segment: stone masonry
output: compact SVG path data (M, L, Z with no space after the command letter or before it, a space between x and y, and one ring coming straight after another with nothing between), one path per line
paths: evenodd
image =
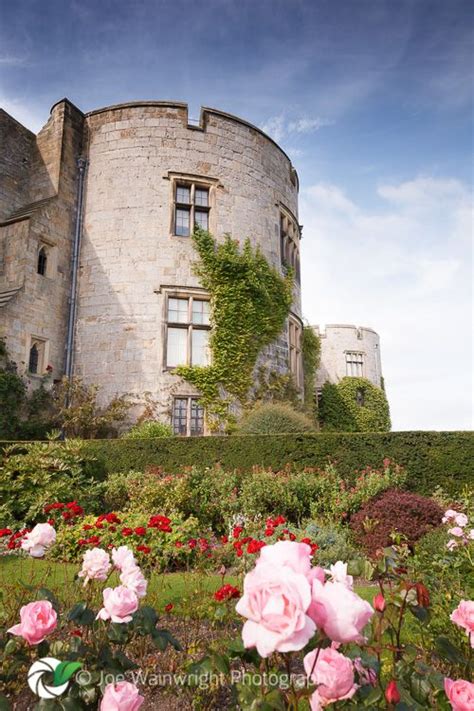
M323 331L317 326L313 327L321 342L321 357L320 366L316 375L316 388L321 388L325 382L337 383L344 377L356 373L355 368L360 369L362 376L378 387L382 387L382 378L380 344L379 335L372 329L365 327L358 327L351 325L332 324L326 326Z

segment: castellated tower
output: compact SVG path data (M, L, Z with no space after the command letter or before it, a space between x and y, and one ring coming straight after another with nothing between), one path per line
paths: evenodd
M65 99L53 107L50 119L37 137L0 111L0 126L11 148L0 160L0 228L0 330L19 369L33 379L52 366L55 379L71 371L88 383L97 383L104 403L120 393L141 401L146 392L158 403L162 420L171 422L178 434L202 434L204 418L195 389L172 373L177 364L208 364L209 299L192 270L196 255L190 236L195 223L209 230L219 241L227 232L242 242L247 237L260 248L269 262L282 272L291 264L296 274L292 311L281 337L260 356L260 362L279 372L291 372L302 387L301 346L302 331L299 274L298 177L288 157L272 139L245 121L214 109L202 108L199 124L189 123L187 105L174 102L135 102L83 113ZM79 259L73 258L80 239Z
M377 387L382 388L383 386L379 335L371 328L342 324L331 324L322 329L317 326L312 327L316 334L320 337L321 349L320 365L316 374L316 386L319 391L325 382L338 383L343 377L361 377L368 380Z

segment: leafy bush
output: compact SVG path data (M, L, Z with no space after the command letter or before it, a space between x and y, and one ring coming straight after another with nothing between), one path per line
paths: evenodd
M389 489L369 501L351 518L350 525L358 542L369 552L373 554L378 550L388 546L392 543L391 534L396 533L401 535L407 543L411 545L432 529L440 525L443 511L436 502L426 497L396 489Z
M389 431L391 426L388 402L384 391L374 385L368 380L364 378L345 377L337 384L327 382L323 385L319 406L319 417L322 428L329 431L348 432L379 432Z
M136 424L127 432L122 435L122 438L129 439L146 439L162 437L171 437L173 434L171 426L156 420L149 420Z
M318 549L314 557L315 563L323 567L328 567L336 561L350 561L356 554L356 550L350 538L350 533L347 528L337 524L337 522L330 524L326 524L318 522L310 522L305 527L305 535L317 543Z
M52 500L61 501L70 500L72 496L77 496L78 502L93 511L100 507L103 485L92 480L87 476L87 468L92 458L91 454L83 450L81 442L74 440L63 442L56 441L27 443L6 448L0 470L0 520L5 527L17 521L29 523L36 519L46 504Z
M242 419L238 428L239 433L244 434L263 434L286 433L298 433L315 431L315 425L310 418L288 405L276 403L267 403L257 407L246 414Z

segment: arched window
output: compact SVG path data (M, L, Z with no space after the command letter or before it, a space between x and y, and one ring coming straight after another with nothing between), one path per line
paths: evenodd
M38 254L37 273L44 276L46 275L47 267L47 262L48 258L47 255L47 251L45 247L41 247Z
M29 356L29 362L28 369L30 373L36 374L38 373L39 353L38 347L36 343L33 343L30 349Z
M356 401L359 406L364 406L365 402L365 397L364 390L360 388L358 388L356 394Z

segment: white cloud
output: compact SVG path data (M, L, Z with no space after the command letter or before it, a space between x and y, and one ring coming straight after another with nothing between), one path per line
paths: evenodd
M393 429L466 429L472 426L472 407L469 384L472 377L471 308L471 199L467 186L456 180L422 176L403 183L379 186L377 193L382 203L379 210L368 209L348 197L340 187L327 184L314 185L303 191L301 197L301 215L304 228L302 250L304 314L313 323L350 323L373 326L381 336L382 359L392 411Z
M272 137L277 142L281 142L286 138L293 135L313 133L323 127L332 125L332 121L318 116L311 118L307 117L287 118L283 112L281 114L271 117L259 127L266 133Z
M47 115L48 111L36 112L27 101L17 98L11 98L0 92L0 108L6 112L27 128L36 133L41 129L48 117Z

